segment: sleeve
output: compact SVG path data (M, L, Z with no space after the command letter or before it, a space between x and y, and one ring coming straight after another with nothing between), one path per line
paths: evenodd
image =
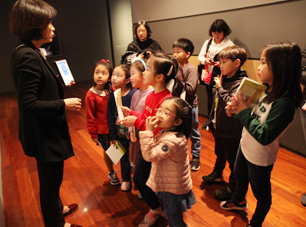
M230 91L225 90L222 86L217 88L217 91L220 97L227 103L227 102L231 102L231 98L233 94L235 94L242 80L240 80L242 79L238 80L234 83L233 84L233 85Z
M139 114L139 113L135 111L131 111L131 113L130 114L137 117L136 122L135 120L134 126L138 128L140 130L138 131L142 131L146 130L146 122L143 118L143 114Z
M205 64L206 52L207 47L209 40L209 39L205 41L198 56L198 59L200 63L204 65Z
M185 79L185 81L182 81L183 84L186 90L186 93L189 94L194 94L195 90L197 86L198 80L197 72L195 68L194 67L190 67L187 71Z
M142 154L144 159L148 162L156 162L161 160L166 159L170 156L171 156L175 155L176 151L176 147L174 143L172 142L168 142L171 140L164 142L160 142L159 144L155 144L154 133L150 131L143 131L139 133L139 140Z
M116 121L117 120L115 112L116 105L115 104L114 95L113 93L109 95L107 109L108 126L109 128L109 140L112 141L116 139L116 134L117 130Z
M237 117L240 118L242 124L248 131L260 144L264 146L269 144L273 142L287 127L293 120L295 113L295 108L294 103L291 99L285 98L281 100L277 100L273 102L272 107L268 116L264 124L262 126L260 123L255 117L251 115L251 109L246 109L237 114Z
M96 106L95 99L91 96L89 91L88 91L85 98L86 119L87 127L88 131L91 136L92 139L94 139L98 137L97 132L95 121Z
M131 111L134 110L135 110L134 104L135 106L134 102L135 104L135 98L133 94L131 101L130 109ZM129 133L130 132L134 131L134 127L132 126L128 128Z
M40 60L36 53L30 52L28 51L20 58L16 65L16 85L18 104L20 111L25 115L34 115L57 116L62 116L65 110L65 102L61 99L49 101L42 100L38 100L38 91L40 84L41 77L42 71Z
M305 47L302 54L302 73L301 82L305 87L306 85L306 47Z

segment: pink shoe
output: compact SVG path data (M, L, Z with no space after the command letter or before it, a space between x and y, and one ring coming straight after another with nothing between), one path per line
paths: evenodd
M128 191L130 188L131 182L122 182L121 186L121 190L124 191Z
M140 227L149 227L153 226L159 217L160 217L158 212L154 212L154 211L150 209L150 211L145 215L144 220L137 226ZM151 219L150 220L147 218L151 217Z

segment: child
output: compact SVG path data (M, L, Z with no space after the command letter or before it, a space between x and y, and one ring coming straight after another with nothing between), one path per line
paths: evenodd
M154 116L155 114L154 110L159 107L162 101L167 98L173 96L166 88L166 86L171 79L175 78L176 84L180 83L179 79L175 77L178 67L178 63L175 58L171 58L167 55L162 53L156 53L148 59L146 71L144 73L144 84L150 85L154 88L154 92L150 93L147 97L142 115L134 111L132 111L126 108L122 108L125 116L128 116L120 122L127 127L135 125L140 131L144 131L146 128L146 118L150 116ZM164 212L162 211L160 202L154 191L146 185L151 169L151 163L144 160L141 153L140 154L136 166L133 180L143 198L151 209L146 215L144 220L140 223L140 227L152 226L159 217L159 215L165 216ZM175 85L172 92L177 93L177 86ZM157 133L162 129L156 128L154 133Z
M190 174L188 152L188 145L187 140L190 134L191 129L190 125L192 121L191 106L182 99L175 97L165 99L157 110L156 116L148 117L146 121L146 130L139 133L142 154L144 159L149 162L153 162L149 178L147 184L153 191L157 192L158 197L162 200L163 205L168 221L170 227L183 226L187 226L183 219L183 212L191 208L191 205L195 204L195 197L192 191L192 182ZM157 126L163 130L154 137L154 131Z
M300 86L301 70L301 51L297 44L291 43L276 43L267 45L263 50L261 55L260 64L258 68L258 77L261 82L268 85L267 91L255 108L251 110L248 103L243 101L241 93L234 95L231 102L226 108L228 115L235 113L244 127L242 132L242 136L239 149L237 154L234 172L236 179L236 189L232 199L220 203L221 208L228 210L244 210L248 207L245 198L248 188L248 183L250 182L253 193L257 201L257 207L248 226L256 227L261 226L270 208L272 198L270 177L279 147L279 140L290 125L294 118L296 108L300 107L302 100L302 94Z
M139 88L140 89L136 91L132 97L130 109L135 111L139 113L142 113L144 108L146 98L149 93L153 91L153 90L152 86L143 83L143 72L145 71L146 67L145 61L141 59L136 57L136 58L132 59L132 63L130 67L131 81L133 87L135 88ZM139 156L140 151L140 147L138 137L139 139L139 131L137 128L133 127L129 127L129 133L131 141L130 156L130 160L133 173Z
M215 194L218 199L223 200L230 199L235 191L236 180L233 172L235 160L240 141L242 129L242 125L239 119L226 116L226 110L225 112L226 103L230 101L233 94L235 94L243 78L247 76L245 71L241 71L241 67L247 59L247 54L244 48L235 45L233 46L227 47L219 52L219 56L221 75L214 78L216 86L216 92L213 104L215 106L212 110L208 120L213 122L214 128L215 148L216 160L213 172L207 176L203 176L204 183L217 183L224 182L222 174L223 170L225 167L226 161L228 161L231 172L229 179L229 185L225 188L216 190Z
M192 64L188 62L189 57L191 56L194 50L193 44L189 39L182 38L175 41L173 45L173 56L177 59L179 64L183 71L183 75L178 77L181 79L186 91L186 100L192 108L192 117L191 132L190 137L192 144L191 151L192 155L191 168L192 171L196 171L200 169L200 161L201 141L201 137L198 128L199 123L198 118L198 100L196 92L197 88L198 80L197 70L195 68Z
M131 184L131 168L129 160L129 141L126 134L128 130L124 127L119 124L117 120L118 116L116 104L113 92L109 97L108 101L107 110L107 114L109 130L109 135L110 145L115 145L115 140L117 140L122 144L126 151L122 157L120 161L121 167L122 180L121 189L123 191L129 191ZM114 70L111 79L112 85L117 89L121 89L121 93L122 103L123 106L130 107L132 96L136 91L132 86L130 80L130 69L128 65L118 65Z
M94 71L93 76L94 82L94 86L87 92L85 100L86 114L87 125L88 131L91 136L92 140L98 145L100 144L105 151L109 148L109 134L107 116L107 107L108 99L109 95L113 92L111 85L110 79L110 75L112 75L113 69L109 64L109 60L102 59L98 64L97 62ZM108 176L112 185L117 185L120 183L115 172L111 160L105 152L103 154L104 161L107 167L109 172Z

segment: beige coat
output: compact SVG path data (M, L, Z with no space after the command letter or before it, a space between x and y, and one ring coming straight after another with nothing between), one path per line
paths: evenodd
M152 166L149 178L146 183L154 192L168 192L179 195L188 193L193 187L190 172L188 153L188 145L186 137L184 136L177 137L178 132L167 132L155 135L155 139L153 132L147 131L141 131L139 134L140 140L140 144L143 157L147 162L152 162Z

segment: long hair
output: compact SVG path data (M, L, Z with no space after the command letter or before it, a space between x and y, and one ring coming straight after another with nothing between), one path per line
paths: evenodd
M301 51L298 45L294 43L288 42L279 42L275 43L266 45L262 51L265 55L268 67L271 71L273 75L273 83L270 89L270 93L265 97L263 101L270 103L282 97L287 96L294 97L295 101L295 105L298 109L302 102L302 93L300 85L301 73Z
M174 57L172 58L166 54L161 52L157 52L153 55L151 55L149 59L151 59L153 63L153 67L154 73L155 75L159 74L163 74L164 76L165 82L164 80L165 85L169 83L173 78L175 80L173 88L172 95L176 97L179 97L183 90L184 86L180 80L176 76L179 69L179 65L177 60Z
M191 107L187 102L182 99L178 97L169 97L171 98L166 98L163 102L166 100L172 101L176 108L176 116L177 118L182 120L182 123L178 126L177 126L173 129L170 130L173 131L181 132L177 135L181 136L182 134L185 135L186 139L187 139L190 137L191 129L192 118Z

